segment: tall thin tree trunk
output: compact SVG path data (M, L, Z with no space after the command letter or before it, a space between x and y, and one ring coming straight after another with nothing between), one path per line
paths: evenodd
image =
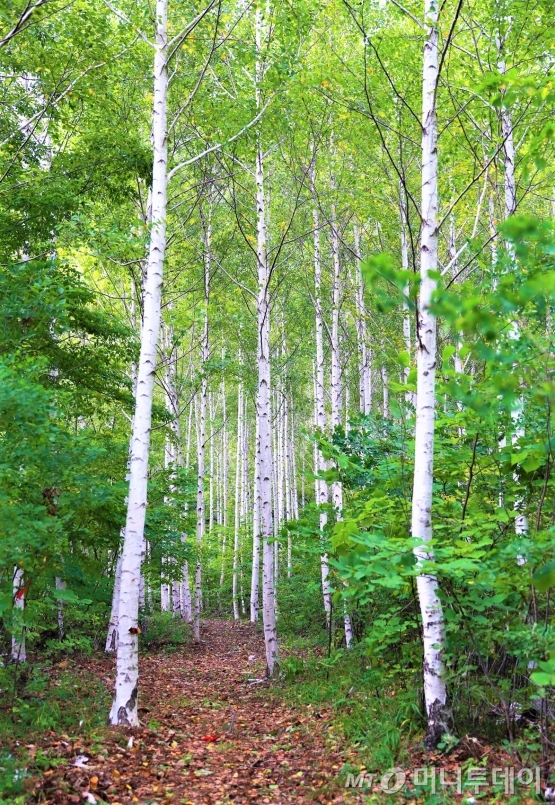
M205 505L204 486L206 435L206 416L208 388L207 383L207 368L209 357L209 328L208 309L210 297L210 282L212 255L211 250L211 191L210 191L208 220L203 225L204 235L204 323L201 347L201 389L199 405L199 432L198 453L197 502L196 510L197 516L196 531L197 549L198 553L195 578L194 639L196 643L200 642L200 616L202 604L202 567L200 555L205 526Z
M156 0L156 21L152 131L153 137L152 222L144 297L144 321L141 334L141 346L137 379L137 391L134 416L129 491L121 574L121 584L118 617L117 667L114 699L110 714L110 724L117 725L138 726L137 702L138 698L138 621L140 576L144 545L144 529L147 499L147 481L153 392L160 322L163 267L166 244L167 168L167 144L166 133L168 80L167 65L167 0Z
M421 277L418 313L417 356L417 387L414 477L412 504L412 537L421 541L414 549L418 569L417 586L422 622L424 692L428 727L425 742L427 749L434 749L450 726L444 670L443 653L445 644L443 608L438 595L438 582L435 576L422 570L424 563L434 560L434 552L430 542L432 538L432 499L434 444L436 345L437 335L437 322L430 309L431 299L436 286L436 274L438 267L437 121L436 116L436 94L438 70L438 10L434 0L426 0L425 13L428 35L424 46L423 69L422 152L422 184Z
M331 354L331 424L334 429L341 426L341 400L342 396L341 381L341 362L339 332L340 309L342 293L342 269L339 248L339 236L336 218L335 202L332 203L331 218L332 253L333 261ZM341 481L335 480L332 484L332 501L338 521L342 519L343 501L343 491ZM344 617L345 640L347 648L351 647L353 638L351 620L345 608ZM335 189L335 182L332 176L332 193Z
M264 188L264 166L262 146L259 138L257 143L256 164L257 242L258 292L257 299L257 360L258 368L257 409L259 439L260 493L261 536L263 549L263 617L267 671L268 676L273 677L279 668L275 605L274 568L272 538L272 506L271 489L272 467L271 420L270 353L270 303L269 290L270 272L267 258L266 237L266 202ZM261 86L264 70L261 58L264 34L261 10L257 7L255 20L257 57L256 70L256 106L261 109Z
M109 622L105 647L106 652L116 651L118 626L119 596L121 588L122 550L125 534L124 528L120 529L120 544L118 548L118 558L116 566L110 618ZM136 283L133 277L131 277L130 300L130 322L133 332L137 329ZM150 226L152 217L152 192L149 188L146 211L142 220L145 226ZM131 377L134 403L136 403L137 381L137 366L134 360L131 365ZM133 427L129 443L126 478L128 484L130 480L131 455L133 439ZM144 288L148 261L145 259L141 265L141 299L144 295ZM139 584L139 606L141 606L141 591L144 587L144 579L141 571L141 580ZM141 319L140 328L141 334L143 323ZM143 547L146 554L146 539Z
M299 504L298 483L297 460L296 437L296 414L293 399L291 397L291 419L290 442L291 466L291 507L293 519L299 520ZM304 442L303 447L304 450Z
M233 611L234 619L239 621L238 586L238 573L239 545L241 505L240 496L241 492L242 457L243 445L243 388L241 382L238 388L237 411L237 443L236 450L235 495L234 539L233 558L232 593Z
M210 431L209 440L210 438L209 476L209 534L211 534L213 530L214 520L214 499L215 481L214 477L215 471L215 457L214 434L214 421L215 415L213 393L209 392L209 409Z
M399 199L401 234L401 263L403 271L409 271L408 224L408 214L406 200L402 183L399 184ZM410 290L408 282L404 289L406 299L403 304L403 334L405 345L405 349L410 359L412 359L411 318L411 313L408 301L408 297ZM405 400L414 406L416 403L416 396L412 391L407 391L405 395ZM411 367L407 365L404 369L403 374L403 381L407 383Z
M240 525L243 530L240 534L239 551L239 582L241 609L241 614L246 615L244 594L243 541L241 538L241 533L246 533L247 527L247 515L249 498L248 489L248 453L249 439L248 416L247 398L245 394L243 396L243 422L242 437L241 476L240 509Z
M315 320L316 362L314 376L315 428L322 433L326 427L325 394L325 372L323 338L323 317L321 303L321 278L322 274L320 244L320 226L316 195L314 157L314 153L310 176L313 201L313 235L314 257L314 296ZM327 512L323 509L328 503L329 494L327 481L318 477L326 468L324 458L315 444L314 462L315 482L315 501L320 506L319 523L321 541L324 542L324 530L327 524ZM325 614L328 622L331 614L331 597L332 593L329 575L328 553L324 552L320 555L322 590Z
M371 413L372 398L371 381L371 351L368 344L366 321L366 310L364 302L364 288L361 267L361 254L360 233L359 226L354 224L354 243L356 258L355 301L355 317L359 358L359 391L360 399L359 406L361 413L367 415Z
M254 465L253 521L253 549L250 604L250 619L253 623L258 620L259 604L260 553L260 509L261 483L259 458L260 454L259 435L259 420L256 416L255 448Z
M292 518L291 493L291 448L289 424L289 408L287 392L287 387L285 391L284 405L285 405L283 430L284 432L284 465L285 487L285 519L286 525ZM287 577L291 579L292 569L292 540L290 532L288 528L287 545Z
M513 121L511 109L503 102L500 109L501 121L501 130L503 141L502 156L504 184L504 215L506 219L514 214L516 210L516 187L515 164L516 155L513 132ZM522 396L517 401L516 406L511 409L511 417L513 425L513 430L511 439L513 446L526 434L521 421L524 406ZM516 515L515 520L515 532L518 537L526 536L528 532L528 520L526 515L523 511L524 503L523 499L516 499L515 504ZM500 30L497 37L498 61L499 74L504 75L507 71L503 53L505 42ZM513 322L511 335L516 341L519 337L520 332L519 324L516 318ZM516 258L512 244L506 243L507 253L512 263L516 265ZM519 564L526 564L526 559L523 555L519 555L518 560ZM516 483L519 483L518 472L513 477Z

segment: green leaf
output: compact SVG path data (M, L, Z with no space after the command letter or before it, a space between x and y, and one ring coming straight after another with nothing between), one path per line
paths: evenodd
M538 569L534 574L532 580L534 587L541 592L545 592L546 591L555 584L555 561L552 561Z
M544 672L533 672L530 678L536 685L544 687L552 684L555 679L555 676L548 674Z
M408 368L411 362L411 358L409 353L405 351L401 351L397 357L397 362L404 368Z
M444 365L447 365L450 359L455 355L456 349L454 345L448 345L443 349L442 354L442 361Z

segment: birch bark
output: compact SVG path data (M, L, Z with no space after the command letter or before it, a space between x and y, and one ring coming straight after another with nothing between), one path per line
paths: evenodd
M513 122L511 110L503 101L501 108L501 130L503 141L502 157L504 184L504 215L506 219L514 214L516 210L516 188L515 161L516 155L513 132ZM521 396L511 411L513 430L511 440L513 445L517 444L520 438L526 434L522 425L523 401ZM515 535L522 537L528 534L528 520L524 511L524 501L520 497L515 502ZM504 40L499 30L497 38L498 60L498 69L501 76L507 72L506 63L503 56ZM516 258L512 244L506 244L507 253L512 263L516 264ZM515 320L512 325L511 337L517 340L519 336L519 323ZM526 564L526 556L518 555L518 564ZM518 472L513 475L515 482L519 482Z
M321 301L321 283L322 275L320 241L320 226L316 195L314 162L313 161L310 175L313 200L313 237L314 259L314 292L316 359L314 378L315 430L323 432L326 426L325 395L325 371L323 337L323 321ZM327 513L324 508L328 504L329 494L327 482L318 476L326 470L325 461L321 453L315 443L314 461L315 481L315 495L316 503L320 506L319 523L321 541L323 542L325 529L327 522ZM331 614L331 597L332 593L329 575L328 553L323 552L320 559L322 590L325 614L328 624Z
M204 239L204 322L201 346L201 389L199 406L198 472L197 476L196 535L198 556L196 564L195 583L195 601L193 630L195 643L200 642L200 617L202 602L202 578L201 549L205 527L204 475L205 470L206 432L206 417L208 388L207 373L207 368L209 357L209 328L208 309L210 297L210 281L212 257L211 248L212 227L211 220L211 193L210 191L209 216L203 227Z
M116 650L117 640L117 622L121 583L122 554L120 553L118 557L116 565L114 587L110 619L105 647L105 652L112 652Z
M285 405L283 426L284 438L284 466L285 488L285 523L287 524L292 518L291 493L291 448L289 424L289 408L288 404L287 387L285 390L284 407ZM292 569L292 538L288 529L287 544L287 577L291 579Z
M257 411L259 440L258 449L258 458L260 469L260 483L259 508L261 519L261 535L263 550L263 600L262 604L267 670L267 675L271 677L279 670L278 647L275 610L274 568L272 538L272 503L271 488L272 466L271 421L270 348L270 308L269 285L270 276L266 245L266 205L264 185L264 162L261 142L258 137L255 168L257 216L257 263L258 283L257 306L257 362L258 366ZM264 71L262 60L263 22L261 11L257 8L255 18L256 47L257 51L256 76L256 107L261 109L261 87Z
M260 568L260 468L259 457L260 453L259 436L259 426L258 417L256 417L255 451L254 464L254 485L253 504L253 550L250 603L250 619L252 623L257 622L259 611L259 590Z
M402 184L400 182L399 189L399 201L401 232L401 262L403 271L408 271L409 267L409 253L407 233L408 233L408 214L406 201ZM407 354L412 360L411 315L408 301L405 300L403 304L403 335ZM415 393L411 391L407 391L405 395L406 402L414 406L416 403L416 397ZM407 383L410 370L410 366L405 366L403 373L403 381ZM408 298L410 289L408 283L404 289L405 298Z
M359 380L360 412L366 415L371 414L371 350L369 349L366 322L366 311L364 301L364 288L361 267L361 254L360 231L359 226L354 224L354 245L356 258L355 301L356 328L359 356Z
M432 506L437 322L430 309L431 298L436 286L435 273L438 267L438 225L436 92L438 72L438 13L435 0L426 0L424 17L429 31L424 45L423 68L422 133L422 176L421 281L418 312L417 353L417 387L414 477L412 505L412 537L419 542L414 549L418 569L417 586L422 620L424 692L428 727L424 743L429 750L435 748L450 726L442 653L444 648L444 620L436 576L422 571L423 563L434 560L434 551L430 544L432 537Z
M114 725L138 726L137 700L138 696L138 620L140 575L144 541L144 528L147 500L147 479L154 378L160 322L163 267L166 243L167 169L167 140L166 136L168 76L167 69L167 0L156 0L156 20L152 127L153 143L152 222L144 297L144 320L142 330L132 442L129 492L122 560L120 597L118 611L117 665L114 701L110 713L110 723Z
M381 372L382 378L383 408L382 410L384 419L389 417L389 397L388 378L388 374L387 369L384 365Z
M15 627L12 634L11 649L11 658L13 662L18 663L26 662L26 645L24 628L21 622L25 606L25 589L24 572L22 568L16 566L14 569L13 581L12 585L13 589L15 616Z
M242 458L243 446L243 391L242 384L239 384L238 390L237 413L237 437L236 460L235 489L234 543L233 556L232 595L234 621L239 619L238 590L238 568L239 546L241 503L240 499L241 493Z
M332 204L331 213L332 254L333 260L331 354L331 423L333 428L341 426L341 360L339 334L339 325L342 290L342 269L339 248L339 235L337 225L335 204ZM341 481L337 480L332 482L332 501L338 521L342 519L343 501L343 491ZM351 620L345 606L344 617L345 640L347 648L351 647L353 639ZM335 182L332 176L332 191L335 191Z

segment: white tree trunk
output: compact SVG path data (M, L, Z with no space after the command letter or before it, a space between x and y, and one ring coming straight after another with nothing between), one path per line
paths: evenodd
M367 415L371 413L372 398L371 381L371 350L369 350L366 322L366 310L364 302L364 288L361 269L361 254L360 233L359 226L354 224L354 243L356 258L355 301L355 317L359 358L359 393L360 399L359 406L361 413Z
M235 506L234 529L233 569L232 582L232 591L233 611L234 619L239 621L238 584L239 540L240 530L241 496L242 453L243 449L243 390L241 382L238 388L237 413L237 437L236 460L235 487Z
M167 579L168 573L167 569L168 563L168 559L164 556L162 559L162 576L163 580L160 586L160 607L162 612L169 612L171 607L171 587L169 582Z
M25 606L25 586L24 573L22 568L14 566L13 584L14 608L16 611L14 614L15 628L12 634L11 651L11 657L12 661L17 663L26 662L26 645L24 628L18 621L22 620L22 616Z
M428 36L424 46L423 71L422 148L422 218L421 241L421 280L418 315L417 356L417 388L414 478L412 505L412 537L421 542L414 550L418 569L425 562L434 558L433 548L429 544L432 538L432 508L436 350L437 324L429 306L437 281L429 274L438 270L437 235L438 218L437 171L437 128L435 98L438 69L438 37L437 22L438 12L434 0L426 0L425 17L428 28ZM449 728L449 719L442 653L445 645L443 609L437 593L438 585L435 575L420 572L416 580L421 613L424 651L423 664L424 691L428 728L424 744L429 749L435 748Z
M171 584L172 606L172 612L174 617L178 617L182 615L181 604L181 593L180 588L181 584L179 580L173 579Z
M112 652L116 650L117 642L119 597L120 599L121 579L122 555L120 552L117 561L115 575L111 612L105 648L105 652Z
M247 516L249 500L248 471L248 458L249 432L247 414L247 397L243 393L243 402L242 411L243 417L242 440L241 473L240 512L240 524L246 533L247 521ZM239 547L239 579L241 610L242 614L246 615L244 592L243 548L242 540L240 534Z
M215 457L214 434L214 421L215 415L213 395L211 391L209 394L209 410L210 432L209 438L210 442L209 473L209 534L211 534L213 530L214 520L214 495L215 481L214 477L215 471Z
M409 254L407 233L408 231L408 215L404 190L400 182L399 191L401 234L401 262L403 271L408 271L409 267ZM405 350L412 361L411 317L411 312L409 306L408 301L404 301L403 306L403 334L405 345ZM416 396L412 391L407 391L405 395L405 401L415 406L416 404ZM410 366L405 366L403 373L403 379L406 384L410 371ZM407 284L404 289L405 297L408 297L409 291L409 285Z
M264 188L264 168L262 146L259 140L257 144L256 164L257 244L258 293L257 298L257 363L258 367L257 410L259 440L258 447L258 461L260 469L260 485L259 506L261 525L261 537L263 549L262 604L267 673L270 677L277 673L279 666L275 606L274 567L273 547L271 541L273 533L271 483L272 473L271 413L270 356L270 323L269 270L266 245L266 204ZM257 54L256 75L256 107L261 108L261 84L264 70L261 57L264 34L261 10L257 8L255 17Z
M196 511L197 515L196 534L198 556L196 565L195 584L194 633L195 642L200 642L200 616L202 605L202 568L200 554L204 533L205 523L204 475L205 471L206 433L206 421L207 399L208 392L206 371L209 358L209 328L208 309L210 297L210 282L212 255L211 250L211 194L210 201L209 217L204 226L204 322L201 346L201 370L202 374L199 407L198 473L197 478L197 502Z
M64 640L63 639L65 635L64 620L64 614L63 601L59 599L58 602L57 612L58 630L60 640ZM66 590L66 585L64 581L57 576L55 579L55 586L56 590Z
M320 241L320 226L316 194L314 161L311 167L311 187L313 198L313 234L314 256L314 292L316 359L314 378L315 430L323 432L326 427L325 394L325 373L323 331L323 318L321 302L321 279L322 275ZM327 520L327 512L322 508L328 504L329 494L328 486L326 481L317 477L326 470L325 461L316 444L314 457L315 489L315 501L321 508L319 518L319 525L322 542ZM327 552L323 552L320 559L323 601L326 619L329 623L331 613L331 597L332 593L329 575L329 568Z
M227 527L228 495L228 441L227 418L225 380L222 380L221 387L222 411L223 422L222 437L222 490L221 513L221 524L223 525L222 546L222 560L220 578L220 587L224 585L225 573L226 543L227 537L226 531Z
M121 585L122 549L125 536L125 531L123 527L120 531L120 543L118 558L116 566L110 618L105 647L106 652L116 651L118 631L118 614ZM136 302L136 288L135 281L131 277L130 304L130 321L132 329L136 331L137 325ZM131 365L131 377L134 403L136 403L137 383L137 367L134 360ZM151 203L151 191L149 190L146 214L143 220L145 226L151 223L152 208ZM128 484L130 480L131 453L133 438L133 427L129 443L127 466L126 481ZM142 274L141 295L144 295L144 282L146 275L147 260L144 260L141 267ZM139 599L141 594L141 587L144 587L144 580L141 572ZM142 332L142 320L140 327ZM146 552L146 542L144 548Z
M516 187L515 164L516 153L514 144L512 112L510 108L503 103L501 107L501 129L503 140L502 156L504 180L504 213L506 219L516 212ZM516 407L511 410L513 429L511 440L513 445L517 444L520 438L526 434L521 422L524 407L522 397L517 402ZM528 534L528 518L522 511L524 507L524 501L520 498L515 501L516 516L515 521L515 535L522 537ZM499 33L497 38L498 58L498 69L500 74L506 74L506 65L503 56L504 41ZM516 340L519 336L519 323L515 320L512 326L512 337ZM517 263L512 244L506 244L508 254L513 263ZM527 561L525 556L519 554L518 563L522 565ZM516 483L520 482L516 472L513 477Z
M147 500L147 479L154 380L160 322L163 267L166 244L167 175L167 143L166 134L168 77L167 70L167 0L156 0L156 23L152 130L153 138L152 217L150 243L144 297L144 321L142 330L132 442L129 492L122 561L120 597L118 613L117 669L114 700L110 714L110 724L117 725L138 726L137 700L138 695L138 621L140 576L144 542L144 528Z
M171 472L172 483L170 487L170 496L165 499L166 506L171 503L171 496L175 491L174 481L176 466L182 466L183 460L181 444L179 418L179 404L176 383L176 364L177 356L175 355L173 329L171 325L165 325L162 321L162 337L164 356L165 382L165 399L166 409L171 418L170 423L173 439L167 436L165 446L165 469ZM168 611L172 610L174 615L181 613L181 602L180 585L174 578L175 560L162 557L161 611ZM172 307L170 303L168 310Z
M296 417L293 399L291 399L291 420L290 443L291 465L291 509L293 519L299 520L299 505L298 484L297 461L296 438ZM304 442L303 447L304 450Z
M331 222L333 269L332 296L331 364L331 424L334 429L341 425L341 362L339 332L340 309L342 293L342 269L339 250L339 236L337 228L335 205L332 203ZM332 501L335 511L337 520L342 519L343 501L343 491L341 481L337 480L332 483ZM353 640L351 620L345 606L344 615L344 623L346 646L350 648ZM332 178L332 192L335 188L335 183Z
M387 368L384 366L381 371L382 378L383 406L382 411L384 419L389 417L389 396L388 379L388 375Z
M193 618L192 611L192 601L189 580L189 573L188 562L185 560L182 570L182 577L180 594L182 618L187 622L191 623Z
M291 487L291 463L292 465L291 450L292 447L290 439L289 418L289 406L287 392L286 388L284 402L285 407L283 428L284 434L284 465L285 487L285 522L288 523L292 518ZM292 571L292 540L290 532L288 528L287 545L287 577L291 579Z
M258 620L259 606L260 551L260 498L261 492L260 488L261 484L259 456L260 458L259 429L259 421L257 416L256 419L255 452L254 463L253 526L253 551L251 585L250 608L250 619L253 623Z

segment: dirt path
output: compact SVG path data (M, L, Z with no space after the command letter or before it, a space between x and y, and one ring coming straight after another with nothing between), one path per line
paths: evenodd
M141 657L140 714L144 726L137 730L111 729L101 751L79 742L59 748L66 761L45 776L33 800L55 804L92 802L139 803L221 804L230 803L336 803L356 801L357 793L346 790L337 778L344 761L339 749L332 744L329 715L325 710L295 709L286 706L265 685L250 685L247 680L263 676L264 641L250 624L211 620L204 623L201 646L188 646L176 653ZM82 769L71 765L79 754L88 757ZM111 684L108 669L114 662L107 659L106 682Z

